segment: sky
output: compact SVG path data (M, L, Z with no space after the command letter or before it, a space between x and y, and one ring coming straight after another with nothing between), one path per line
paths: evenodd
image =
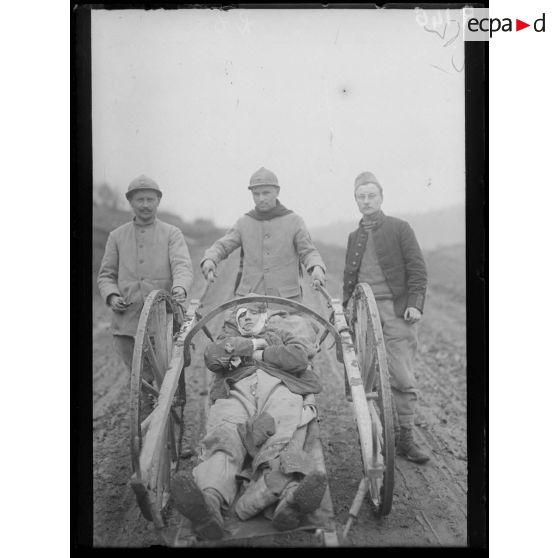
M254 205L248 188L250 175L263 166L275 172L281 185L280 202L300 214L310 228L360 217L353 196L354 178L363 170L373 171L384 188L384 212L399 215L419 213L465 203L465 170L463 41L458 37L459 11L449 11L445 22L427 21L413 10L212 10L101 10L92 11L93 185L106 182L123 194L132 178L144 173L156 180L164 193L160 208L175 212L188 222L197 218L211 219L219 226L229 226Z

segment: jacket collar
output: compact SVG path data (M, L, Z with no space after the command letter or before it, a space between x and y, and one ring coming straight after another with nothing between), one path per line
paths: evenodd
M158 220L156 216L151 223L141 223L137 222L135 215L132 220L132 222L135 226L140 227L148 227L154 225Z

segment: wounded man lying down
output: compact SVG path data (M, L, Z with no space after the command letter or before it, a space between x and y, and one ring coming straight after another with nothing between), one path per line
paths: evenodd
M317 333L310 321L299 315L278 311L268 313L265 303L246 303L234 309L215 342L209 344L204 352L206 365L215 375L210 395L211 404L199 462L192 472L180 471L172 481L172 493L176 508L191 521L195 533L203 539L221 539L224 534L223 510L230 510L240 489L233 512L243 521L263 512L278 531L298 528L305 515L319 508L326 488L326 473L317 470L309 455L295 441L294 434L316 417L314 405L303 405L303 395L321 392L320 383L310 364L318 349Z

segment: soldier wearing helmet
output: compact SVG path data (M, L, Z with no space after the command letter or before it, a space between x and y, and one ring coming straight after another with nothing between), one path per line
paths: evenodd
M127 367L131 369L135 333L144 301L151 290L162 289L172 293L173 298L183 304L193 280L193 274L189 251L182 232L176 227L160 220L156 216L162 193L157 183L146 175L141 175L130 182L126 195L134 214L132 221L120 226L109 234L103 259L98 274L98 285L102 298L112 310L112 330L117 350Z
M326 267L318 251L312 241L302 218L281 204L278 199L280 188L277 176L271 171L262 167L251 176L249 186L256 207L241 217L225 235L214 243L205 253L201 262L202 272L206 278L215 271L219 262L226 258L237 248L241 248L241 262L235 286L235 295L243 296L250 292L281 297L301 301L302 295L300 280L302 265L311 276L314 283L325 284L325 275Z

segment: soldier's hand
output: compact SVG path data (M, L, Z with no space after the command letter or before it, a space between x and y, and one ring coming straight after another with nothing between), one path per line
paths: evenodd
M172 296L175 301L180 304L184 304L186 302L187 294L184 288L177 286L179 287L174 287L172 290Z
M213 281L215 276L216 266L216 265L211 259L207 259L203 262L202 267L202 273L204 276L206 280Z
M411 324L413 324L417 322L421 319L422 315L422 313L417 309L413 307L407 307L404 313L404 319Z
M263 350L257 350L255 351L254 351L252 356L254 360L264 361L263 360Z
M268 345L268 342L263 338L256 338L254 339L253 340L254 348L257 350L261 350L265 349Z
M112 294L109 298L108 303L114 312L121 312L125 311L128 306L129 306L122 297L116 294Z
M325 273L322 267L318 265L317 265L315 266L314 266L311 274L313 286L315 287L319 285L323 287L324 286L326 281L325 277Z

